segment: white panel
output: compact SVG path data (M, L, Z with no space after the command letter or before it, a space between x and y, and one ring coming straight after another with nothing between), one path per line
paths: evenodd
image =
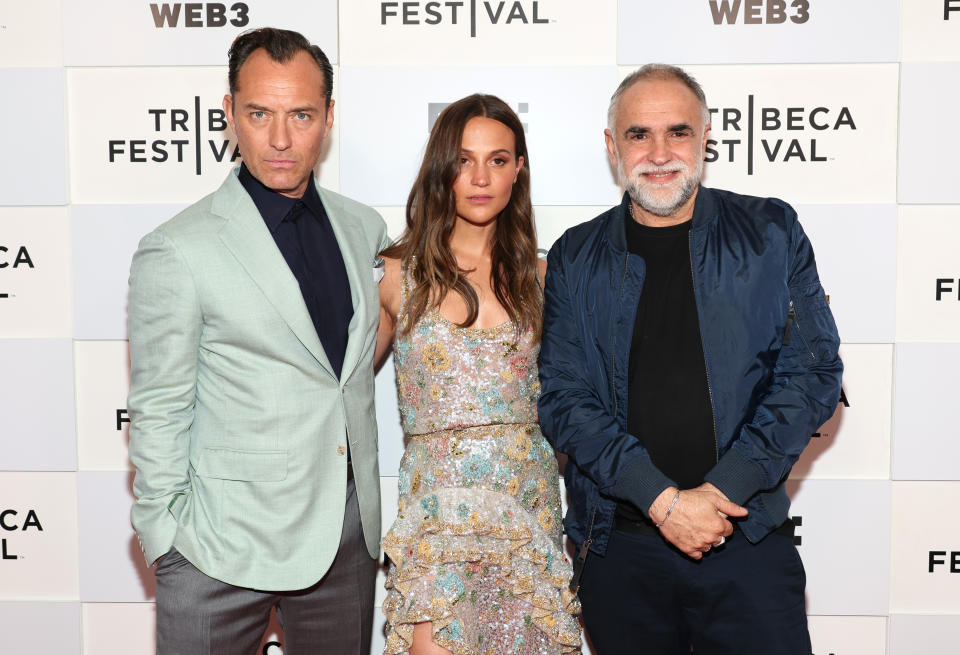
M620 0L618 62L622 64L661 61L679 64L696 63L884 62L897 60L899 47L898 0L680 0L657 3ZM682 24L683 38L677 38L677 31Z
M893 204L883 205L803 205L794 207L814 248L821 282L830 299L830 303L843 343L892 343L894 339L897 263L897 207Z
M960 104L960 85L954 83L960 76L960 62L940 62L936 63L902 63L901 68L900 107L898 199L900 203L960 203L960 186L956 182L956 165L955 154L960 148L960 132L945 127L953 124L954 118L953 108ZM945 126L931 135L929 126ZM954 43L960 41L954 36Z
M839 351L844 364L843 385L844 396L832 418L817 431L791 472L791 478L826 479L888 479L890 468L890 440L892 369L893 346L888 344L878 345L852 345L844 344Z
M226 65L229 46L237 35L246 30L267 26L295 29L321 48L333 63L337 62L337 0L315 0L305 3L294 0L253 0L193 3L171 2L131 2L127 0L99 0L95 2L80 0L63 0L65 59L69 66L132 65Z
M371 205L404 206L420 164L432 121L442 106L475 92L497 94L517 112L526 129L534 204L600 205L617 202L620 195L606 160L603 136L607 100L617 84L616 67L526 68L462 68L430 69L355 67L342 67L343 100L339 105L342 132L341 183L344 194Z
M2 638L3 652L10 655L81 655L81 616L80 603L37 602L27 603L0 602L0 634Z
M387 232L393 240L397 240L402 235L406 228L405 206L392 206L390 207L376 207L377 211L381 214L387 226Z
M793 502L789 513L797 525L796 536L800 538L799 549L807 575L807 612L814 615L883 616L888 612L890 544L890 485L888 481L805 480L787 482L787 488Z
M129 348L127 341L77 341L74 347L76 382L78 466L80 471L122 471L133 470L128 456L129 431L129 418L126 411L130 380Z
M399 498L398 477L381 477L381 508L382 514L381 531L383 537L391 527L398 514L398 502ZM376 580L375 593L375 605L379 608L385 600L386 592L384 585L386 578L387 568L382 565L384 553L381 549L380 564Z
M0 103L0 142L3 152L0 162L0 205L62 205L67 203L65 95L64 71L60 68L0 68L0 84L5 102ZM0 30L0 45L6 35Z
M883 617L814 616L809 616L808 621L813 655L886 655L886 637L887 619Z
M0 208L0 337L45 338L71 336L72 301L71 297L69 229L66 208Z
M892 520L896 529L892 537L890 614L960 614L960 523L956 519L956 507L960 506L960 483L894 482L893 487ZM915 648L912 653L926 652Z
M892 477L896 480L960 480L960 426L956 414L956 372L960 367L960 343L926 344L898 343L895 348Z
M374 612L372 638L370 651L371 655L378 655L385 652L385 631L386 619L379 604L375 608ZM283 655L278 653L269 653L266 655Z
M76 473L20 473L0 472L0 581L0 600L78 600L78 541Z
M482 63L486 65L522 65L613 64L615 60L617 0L528 0L451 2L423 0L417 1L341 2L342 62L351 65L457 65Z
M156 610L154 603L84 603L82 608L83 622L83 655L155 655Z
M917 615L894 614L890 618L889 644L888 655L915 655L919 653L948 653L950 648L960 644L960 615L921 616Z
M135 533L130 523L130 509L133 503L132 484L133 474L125 472L80 472L78 476L80 532L79 538L80 566L80 597L85 602L133 602L151 599L155 596L156 584L153 570L147 567Z
M0 466L6 470L75 470L77 463L77 452L75 428L72 344L70 340L26 340L0 339L0 411L2 418L0 430ZM0 506L7 501L0 493Z
M223 119L222 100L227 90L226 68L72 68L68 74L69 92L71 187L73 201L79 203L190 203L218 188L229 169L240 162L236 152L236 139ZM324 145L320 160L320 183L334 190L338 188L337 121Z
M903 61L923 61L960 60L960 0L906 0L901 2L902 44L901 57Z
M158 225L177 214L185 205L72 205L70 209L73 249L74 313L74 337L80 339L127 339L127 304L128 282L131 261L140 239Z
M536 206L535 211L538 246L541 257L545 258L547 253L554 243L567 229L593 219L600 214L608 210L610 206ZM618 204L618 200L613 198L610 205Z
M689 66L686 70L702 84L713 116L707 158L705 185L763 197L775 195L793 204L858 203L895 203L897 135L897 66L892 64L855 65ZM621 79L635 69L620 67Z
M46 67L61 66L63 62L61 7L61 0L47 0L35 3L21 2L14 0L3 0L0 5L0 66L23 67Z
M896 337L898 342L909 341L960 341L960 262L957 245L960 241L960 206L900 206L897 276L897 324Z
M379 469L382 475L389 476L394 476L398 475L400 461L405 447L404 436L400 421L400 416L397 401L396 380L392 353L377 374L375 380L375 397L378 432L379 458Z

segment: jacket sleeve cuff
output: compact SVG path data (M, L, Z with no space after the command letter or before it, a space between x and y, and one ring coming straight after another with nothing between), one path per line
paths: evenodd
M166 554L173 545L178 527L176 519L164 508L156 515L152 515L148 518L142 516L143 507L139 505L134 505L133 521L139 543L148 567L152 565L158 558Z
M735 448L731 448L705 476L705 481L714 485L731 501L741 506L759 490L763 488L763 481L762 472L758 466L744 456Z
M679 488L677 484L661 472L653 463L648 454L644 453L628 465L620 474L609 492L616 498L628 501L649 518L649 508L659 495L667 488L673 486Z

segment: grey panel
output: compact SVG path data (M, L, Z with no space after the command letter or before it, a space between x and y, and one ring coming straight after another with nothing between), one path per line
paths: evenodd
M72 341L67 339L21 340L0 340L0 357L3 373L0 377L0 443L0 468L10 471L75 471L77 466L77 453L75 419L74 380Z
M129 513L133 500L131 488L133 472L80 472L78 476L80 571L80 597L84 602L136 602L154 598L156 588L154 574L145 564L135 532L130 523Z
M73 249L74 305L74 336L79 339L127 339L127 294L130 263L140 239L154 228L180 211L185 205L74 205L70 207Z
M67 203L65 86L64 69L58 68L0 69L0 88L6 101L0 104L0 145L3 155L0 159L0 205L62 205Z

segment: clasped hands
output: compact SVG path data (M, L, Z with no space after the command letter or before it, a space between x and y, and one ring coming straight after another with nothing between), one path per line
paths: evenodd
M749 510L732 502L714 485L705 482L699 486L691 489L679 491L679 497L667 517L666 513L678 491L675 487L669 487L662 492L649 508L650 518L657 523L663 522L659 529L663 537L692 559L699 560L711 547L720 545L732 534L733 526L727 517L745 517Z

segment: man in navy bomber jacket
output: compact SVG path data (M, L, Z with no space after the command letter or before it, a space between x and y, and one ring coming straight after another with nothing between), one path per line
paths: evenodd
M565 527L579 550L574 586L579 585L585 623L598 653L710 654L731 653L810 655L804 601L805 574L793 540L784 481L814 431L834 413L840 394L839 336L818 277L813 252L792 208L784 202L700 187L710 115L701 86L680 68L652 63L627 76L611 99L606 145L626 191L622 204L566 232L550 250L546 282L539 410L542 427L557 449L569 456L565 477L570 503Z

